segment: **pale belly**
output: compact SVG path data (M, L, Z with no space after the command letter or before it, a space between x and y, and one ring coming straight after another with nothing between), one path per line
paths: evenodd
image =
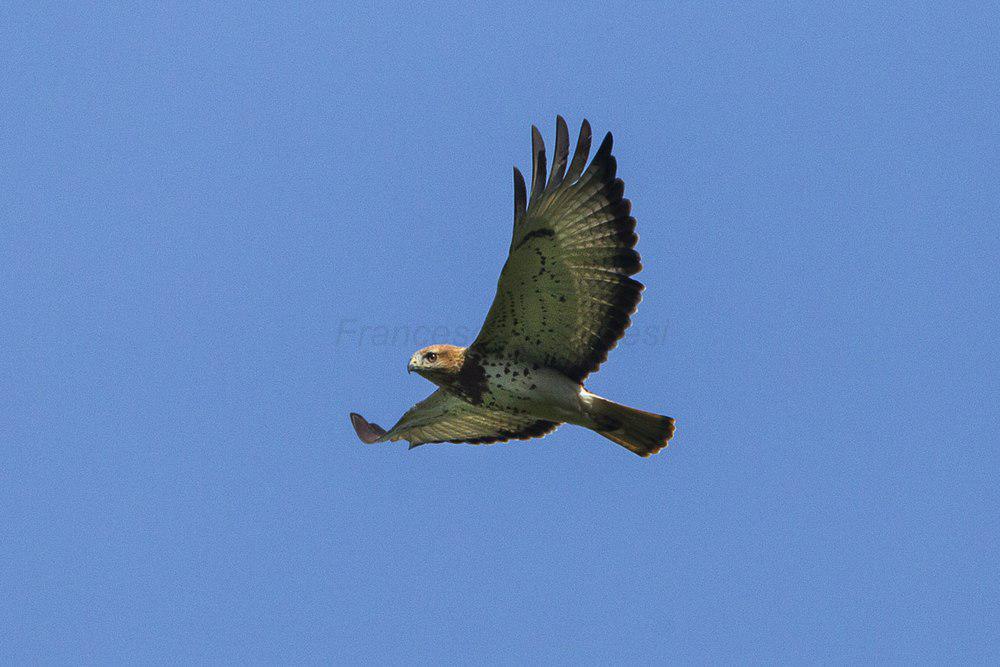
M522 414L557 422L581 423L587 421L582 402L585 392L580 384L554 370L534 367L530 364L500 361L483 363L488 388L483 397L485 407Z

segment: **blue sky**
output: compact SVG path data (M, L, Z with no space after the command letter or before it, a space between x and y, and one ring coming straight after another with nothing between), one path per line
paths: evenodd
M5 661L442 661L447 662L982 661L998 659L998 326L1000 27L995 9L917 3L881 8L852 3L563 5L483 9L448 3L402 11L385 6L182 5L136 7L80 3L72 8L29 5L0 11L0 313L0 653ZM487 310L508 243L513 210L511 166L528 167L532 122L552 141L556 114L615 133L619 168L637 220L647 290L630 335L588 386L597 393L677 418L678 433L669 450L645 461L585 430L566 426L543 440L489 447L360 445L346 417L353 409L387 426L432 386L403 369L412 351L428 342L469 343Z

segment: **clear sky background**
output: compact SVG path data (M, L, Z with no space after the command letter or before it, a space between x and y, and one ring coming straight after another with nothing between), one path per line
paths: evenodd
M930 661L999 659L998 351L1000 21L995 8L909 2L890 9L851 4L603 3L480 8L438 3L412 10L336 4L266 5L7 7L0 14L0 658L6 661L532 661ZM630 335L588 385L596 393L677 417L678 434L667 451L646 461L581 428L565 427L543 440L487 447L360 445L348 423L352 409L386 426L433 387L404 369L412 351L430 342L470 343L491 301L512 225L512 166L529 167L531 123L552 143L556 113L615 134L619 173L634 204L647 289Z

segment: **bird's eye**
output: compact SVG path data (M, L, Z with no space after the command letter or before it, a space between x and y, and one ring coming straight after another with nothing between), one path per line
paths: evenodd
M424 355L424 359L427 361L432 363L436 361L437 357L437 354L433 352L429 352Z

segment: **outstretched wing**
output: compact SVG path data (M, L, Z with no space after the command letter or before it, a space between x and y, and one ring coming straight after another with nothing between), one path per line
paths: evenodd
M591 128L584 120L576 150L567 170L569 141L565 120L557 116L557 133L552 170L546 183L546 161L543 141L536 127L532 127L533 161L530 199L521 173L515 168L515 222L509 256L499 278L497 293L482 329L469 351L486 355L497 354L531 361L557 369L579 382L598 368L625 332L641 298L642 284L629 277L641 270L640 256L634 249L637 239L630 201L623 198L624 183L616 177L616 161L612 154L612 135L608 133L585 170L591 143Z
M427 398L414 405L388 432L355 413L351 413L351 420L360 439L367 443L404 440L410 441L411 448L422 444L442 442L486 444L514 439L527 439L544 435L557 427L558 423L492 410L471 404L442 389L438 389Z

